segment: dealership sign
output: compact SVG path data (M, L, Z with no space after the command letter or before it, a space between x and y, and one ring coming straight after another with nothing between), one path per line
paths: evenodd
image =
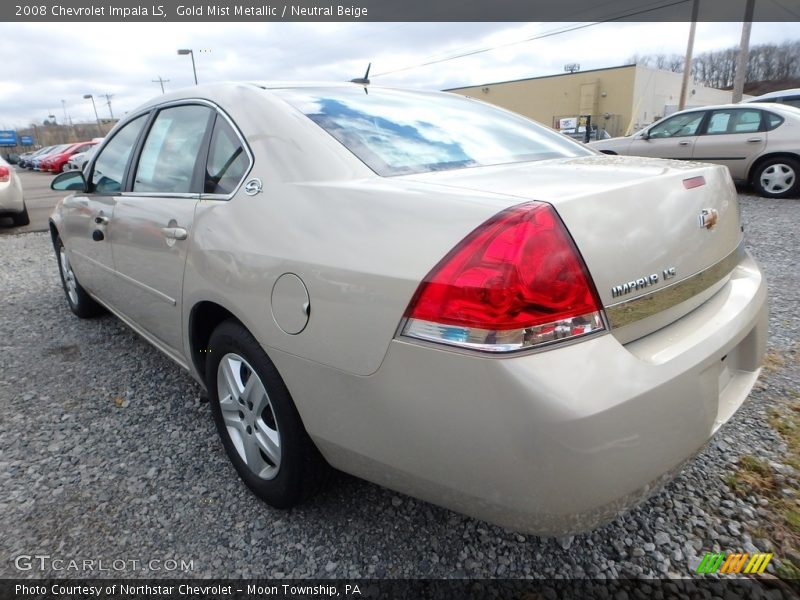
M24 135L20 136L20 143L18 143L22 146L32 146L33 144L33 140L32 136L27 135Z
M16 131L12 130L0 130L0 146L17 146L17 136Z

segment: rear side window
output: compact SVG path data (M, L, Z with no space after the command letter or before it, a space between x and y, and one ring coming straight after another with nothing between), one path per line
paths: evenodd
M767 126L767 131L773 130L782 124L784 122L784 118L774 113L765 111L764 115L765 114Z
M762 130L761 119L761 111L757 110L731 109L716 110L711 112L706 129L706 135L726 134L749 133L757 132Z
M235 190L247 172L250 166L250 160L239 137L227 121L222 117L218 115L212 135L207 164L205 172L204 193L211 194L230 194Z
M107 143L98 156L94 164L91 180L92 187L95 193L102 194L116 193L120 191L126 167L135 143L146 121L146 115L142 115L126 125Z
M179 193L200 192L192 188L195 168L200 148L213 112L209 107L197 105L186 105L163 109L158 114L146 138L137 167L133 188L133 192Z

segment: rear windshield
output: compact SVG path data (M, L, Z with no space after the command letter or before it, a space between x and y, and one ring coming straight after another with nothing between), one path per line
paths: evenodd
M379 175L389 176L568 157L588 156L593 153L559 134L524 118L494 107L456 95L369 88L347 88L300 88L271 90L320 126Z

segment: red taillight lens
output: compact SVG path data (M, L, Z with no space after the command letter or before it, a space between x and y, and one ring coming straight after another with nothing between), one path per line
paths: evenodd
M0 183L10 182L10 171L9 167L4 166L0 166Z
M424 279L408 309L403 335L462 347L495 352L511 351L598 331L604 328L599 300L581 257L555 210L549 204L530 202L503 211L476 229L448 254Z

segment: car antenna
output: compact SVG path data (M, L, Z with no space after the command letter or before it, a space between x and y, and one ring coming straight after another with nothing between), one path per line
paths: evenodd
M351 79L350 82L367 86L370 84L369 74L371 66L371 61L366 70L364 77ZM365 89L365 93L369 94L368 93L366 86Z

